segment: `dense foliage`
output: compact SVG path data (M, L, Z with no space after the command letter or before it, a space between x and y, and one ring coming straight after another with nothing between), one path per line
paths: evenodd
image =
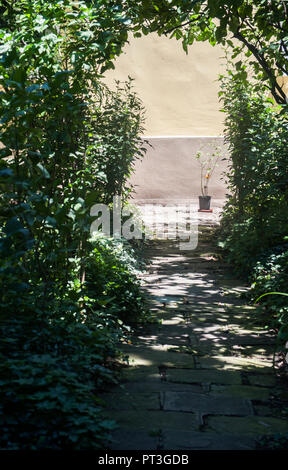
M288 219L287 215L288 199L288 171L287 167L288 151L287 147L288 129L288 121L285 107L276 108L274 102L266 96L264 89L259 83L243 79L243 68L238 65L236 70L232 68L226 78L222 78L222 99L226 118L225 123L226 127L225 136L231 152L230 168L227 175L227 181L230 194L226 204L221 228L222 238L222 246L227 250L229 260L233 263L240 274L252 283L251 295L255 299L266 292L287 292ZM288 339L288 310L286 297L276 296L263 297L262 301L269 310L269 326L278 330L281 348Z
M129 333L129 323L144 319L145 313L136 275L136 263L131 249L127 250L120 241L108 240L102 237L89 242L89 259L86 265L88 282L82 285L76 276L65 291L53 298L47 288L48 297L44 305L37 304L36 288L23 292L17 304L12 298L8 309L1 304L1 347L0 351L1 363L1 434L0 447L7 449L70 449L98 448L106 444L114 424L101 418L101 402L97 397L97 393L105 383L116 381L109 368L110 363L116 358L118 342Z
M111 91L101 83L101 74L113 66L113 59L120 54L131 30L136 38L153 31L181 39L185 50L196 40L229 45L235 58L244 50L251 61L258 80L252 85L247 82L247 71L239 59L232 79L223 84L227 142L230 146L232 162L228 178L230 193L222 224L223 245L241 274L250 276L255 297L269 289L287 291L287 124L286 95L275 77L287 73L288 27L287 0L224 0L160 0L137 2L133 0L14 0L1 0L0 5L0 143L0 231L0 276L1 434L0 447L7 449L41 449L100 448L107 440L112 424L101 418L101 405L96 391L113 378L107 366L116 355L116 345L135 321L144 318L145 310L136 278L134 257L122 242L103 238L90 239L91 207L96 203L111 204L115 193L125 200L130 190L127 184L134 159L144 154L139 137L142 131L143 107L131 87L131 80ZM265 298L282 343L288 338L286 297ZM277 111L270 101L263 98L265 86L269 88L276 102L283 106ZM264 88L257 84L263 80Z
M143 122L143 106L132 89L131 80L124 84L118 83L113 92L100 82L100 73L112 65L111 59L120 51L127 38L122 11L108 2L98 2L96 7L90 2L21 0L1 3L0 90L1 136L0 160L0 210L1 232L0 248L1 410L1 448L9 449L76 448L99 448L106 442L112 425L101 418L101 404L96 394L104 382L114 380L107 365L115 357L117 344L125 335L131 324L144 318L145 310L135 272L134 258L122 242L103 238L90 240L91 208L95 203L111 203L115 193L125 199L129 191L127 184L134 159L142 155L140 136Z

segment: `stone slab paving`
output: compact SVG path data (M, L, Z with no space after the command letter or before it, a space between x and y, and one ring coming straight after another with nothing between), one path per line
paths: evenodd
M162 392L161 398L162 404L162 409L168 411L197 412L201 415L213 415L244 416L253 415L253 408L250 401L246 399L240 398L237 396L234 397L226 396L224 401L222 396L218 397L212 396L207 396L199 394L195 394L184 391L172 391L168 392Z
M220 416L216 417L214 416L209 416L207 422L207 429L222 434L229 433L239 435L247 435L253 437L256 435L267 435L275 433L287 433L287 420L273 417L261 416L234 417Z
M233 385L225 385L213 384L210 388L210 396L216 396L220 395L221 397L225 396L230 398L233 397L244 398L252 401L253 399L254 401L258 400L262 402L268 402L272 394L270 388L253 386L249 385L241 385L243 384L237 386Z
M201 450L240 450L255 449L257 440L262 436L282 432L288 433L287 413L282 411L288 408L288 397L287 386L280 380L272 366L275 338L272 332L265 330L255 322L255 307L244 303L241 295L248 287L233 277L228 266L217 260L217 255L211 234L217 220L216 214L211 218L205 214L200 222L198 247L190 251L179 251L179 240L149 240L144 254L148 261L146 273L142 277L143 287L149 298L153 315L161 322L150 325L131 338L131 344L122 344L121 348L126 359L121 372L119 385L111 387L101 396L106 404L105 416L116 421L118 427L112 436L112 443L107 444L108 448L120 450Z
M163 439L163 448L168 450L236 450L253 450L254 442L253 438L242 435L235 435L231 436L230 432L219 434L204 432L188 432L190 431L172 432L167 430Z
M123 428L114 432L113 437L113 450L148 450L157 450L159 447L159 433L156 432L148 434L145 430L143 431L139 430L135 431L135 429L129 430Z

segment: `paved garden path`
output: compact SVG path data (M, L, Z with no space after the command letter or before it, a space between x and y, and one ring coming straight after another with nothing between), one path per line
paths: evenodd
M113 434L113 441L107 448L122 450L240 450L253 449L259 436L288 431L287 410L287 390L274 372L272 367L275 338L272 333L257 325L255 307L247 305L241 295L247 288L232 276L230 268L215 257L215 246L213 245L211 215L200 221L198 247L190 251L180 251L178 240L150 240L145 251L145 256L148 261L147 271L143 277L145 290L149 296L152 311L159 321L140 331L131 340L131 344L123 344L121 348L125 356L129 356L126 367L122 370L120 383L102 395L107 403L106 415L117 422L118 428Z

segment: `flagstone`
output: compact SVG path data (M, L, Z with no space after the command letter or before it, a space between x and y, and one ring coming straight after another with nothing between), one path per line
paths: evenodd
M258 374L256 375L247 373L247 378L250 384L253 385L263 387L272 387L276 385L276 378L274 374L275 373L265 374Z
M205 369L212 368L220 368L226 370L234 370L251 371L270 372L272 371L272 365L270 360L264 358L258 359L254 357L251 359L243 357L231 356L224 356L220 355L222 356L200 357L197 361L199 365L199 368Z
M113 388L113 392L117 393L122 393L124 390L131 393L141 393L144 391L148 393L153 392L179 391L185 391L199 394L204 393L202 384L184 384L174 383L165 381L161 381L158 377L158 381L140 381L128 382L122 385L122 387L117 389Z
M160 382L160 377L158 368L155 366L146 366L144 367L137 366L133 367L129 367L125 369L123 369L121 375L120 379L121 383L127 383L143 381L144 380L149 383L152 382Z
M232 371L208 370L204 370L172 369L167 369L167 381L171 382L186 383L204 383L227 384L241 384L242 382L241 373L237 371Z
M215 396L220 395L224 397L233 397L246 398L252 400L258 400L267 401L271 394L271 389L247 385L234 385L226 386L213 384L211 387L211 395Z
M253 409L250 401L241 398L225 396L226 397L214 397L195 394L188 392L177 391L179 392L163 392L163 409L169 411L197 412L202 415L229 415L244 416L253 415Z
M124 352L129 355L129 362L131 365L138 366L142 365L145 366L149 366L156 365L156 367L163 365L169 367L194 368L195 364L193 358L189 355L182 353L174 353L170 351L161 350L161 348L154 348L152 344L150 348L141 346L137 348L132 346L126 346L122 347Z
M108 446L109 450L138 450L146 450L148 449L153 450L157 450L159 445L159 435L157 432L148 434L150 433L144 431L138 430L139 431L134 430L133 431L120 429L113 432L111 436L112 442Z
M114 410L160 410L160 393L148 391L144 391L145 387L142 392L134 393L123 390L121 393L110 393L100 394L100 398L107 403L107 409Z
M231 436L231 434L220 435L211 433L179 431L163 430L163 443L164 449L173 450L240 450L251 450L255 448L255 442L253 438L241 435L235 435Z
M219 433L243 434L248 436L263 435L267 435L277 433L288 433L288 423L287 419L275 418L276 417L249 416L245 417L209 416L208 421L207 430L213 430Z
M103 414L105 418L115 420L119 428L119 429L130 430L144 430L149 433L159 432L163 429L183 430L184 429L192 431L199 430L199 423L197 415L193 413L168 412L162 411L123 410L110 410L112 411L107 411Z

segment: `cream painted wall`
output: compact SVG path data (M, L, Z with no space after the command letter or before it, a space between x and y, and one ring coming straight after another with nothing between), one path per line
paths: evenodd
M122 54L115 62L115 70L106 72L105 77L106 83L112 85L114 79L126 80L129 75L135 79L134 86L146 109L146 136L217 136L223 133L223 113L219 112L220 107L218 99L219 85L217 81L218 74L224 71L221 65L224 61L222 49L218 46L213 47L208 43L195 43L189 49L188 55L183 51L181 42L154 34L137 39L132 38Z
M153 146L148 148L146 156L135 164L135 171L130 180L134 188L133 200L171 200L196 199L200 193L200 167L195 156L200 147L212 140L209 136L219 136L223 134L223 126L224 114L220 112L220 107L218 98L219 84L217 80L219 74L224 72L223 52L219 46L213 47L207 43L195 43L189 49L188 55L183 51L181 42L153 34L139 39L132 38L130 43L115 63L115 70L106 73L106 83L112 87L115 79L126 80L128 75L135 79L134 86L146 109L146 130L145 135ZM226 187L221 177L226 168L226 162L221 159L210 185L212 199L225 199ZM223 139L219 138L219 146L223 145Z

